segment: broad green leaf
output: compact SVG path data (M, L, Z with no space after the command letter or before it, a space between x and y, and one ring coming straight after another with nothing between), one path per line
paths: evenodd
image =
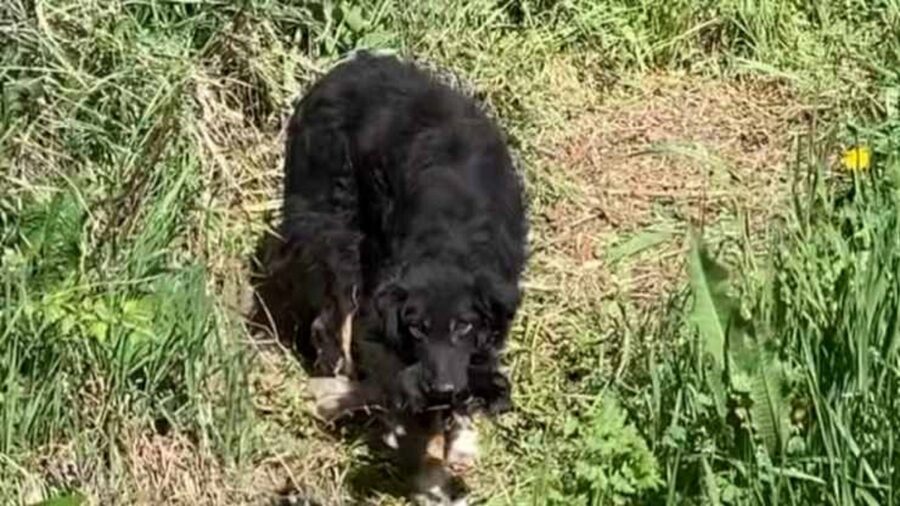
M360 32L365 28L367 24L362 14L362 9L357 5L349 5L343 2L340 7L342 12L344 21L353 32Z
M750 332L750 324L741 317L736 300L732 305L734 311L729 319L729 326L727 330L726 351L726 364L728 381L731 388L742 393L749 393L752 389L755 375L759 373L760 363L760 349Z
M786 411L781 393L784 377L783 369L775 357L767 353L764 347L753 334L750 323L741 316L739 302L728 296L728 274L725 268L712 259L699 239L694 239L689 266L694 298L692 319L700 332L707 355L713 357L708 383L717 401L720 417L725 415L725 387L722 383L722 370L726 372L730 388L749 394L752 403L750 414L755 432L760 437L771 454L779 453L785 438L786 424Z
M727 271L711 257L700 239L695 237L693 241L688 261L688 268L693 297L693 305L691 313L691 321L697 326L705 352L713 357L715 366L720 370L725 369L725 344L728 321L733 308L727 296Z
M808 481L820 486L825 486L826 482L821 477L815 476L809 474L794 468L790 468L772 467L772 472L781 476L797 480L801 480Z
M638 254L648 249L654 248L668 240L673 236L673 232L668 230L645 230L633 236L623 243L615 245L608 250L607 255L607 261L611 264L617 263L624 259Z
M398 38L397 34L393 32L384 30L377 30L365 34L361 39L358 45L361 47L377 49L391 48L396 46Z
M721 504L719 489L716 480L716 476L711 467L706 456L702 456L701 460L704 472L704 481L708 503L717 506Z
M726 369L725 354L726 332L731 315L735 310L734 304L727 297L727 271L712 259L699 238L694 236L688 262L688 268L693 297L693 304L691 312L691 320L698 330L705 356L710 357L710 361L703 360L710 366L707 375L708 385L715 398L715 408L722 419L727 415L725 386L722 379Z
M779 361L774 356L762 357L752 377L750 395L753 404L750 409L751 419L755 431L762 440L772 456L781 452L787 429L787 412L782 394L784 379L783 369ZM757 349L760 355L767 355L761 347Z
M719 367L708 354L704 361L708 368L706 375L706 379L707 385L713 395L713 405L719 417L724 420L727 415L727 394L725 382L723 381L724 375L724 370Z
M86 503L84 496L77 493L71 493L58 496L32 505L33 506L79 506Z

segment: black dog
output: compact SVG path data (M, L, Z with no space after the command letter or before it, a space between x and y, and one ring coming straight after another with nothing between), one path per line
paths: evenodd
M500 131L475 103L416 67L392 57L362 53L326 74L299 103L288 125L282 234L292 256L303 258L317 281L309 285L315 318L309 330L319 374L353 374L347 325L357 315L357 340L374 342L395 354L403 368L392 380L391 401L415 413L436 405L460 406L478 398L488 411L503 411L509 404L509 384L498 369L498 357L520 300L519 280L525 263L527 226L521 185ZM365 347L354 345L354 360L370 371L379 367L366 367Z

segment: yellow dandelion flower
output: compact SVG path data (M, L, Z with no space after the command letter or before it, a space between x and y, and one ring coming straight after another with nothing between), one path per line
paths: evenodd
M868 169L870 165L871 155L870 149L866 146L854 146L843 153L841 160L841 162L846 171L864 171Z

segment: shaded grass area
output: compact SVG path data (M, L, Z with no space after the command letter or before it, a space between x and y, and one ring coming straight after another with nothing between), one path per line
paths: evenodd
M527 299L513 336L509 357L520 409L487 430L475 493L497 504L766 503L892 504L897 480L893 442L897 363L896 192L890 181L896 155L900 6L897 2L654 2L611 1L337 2L91 2L10 0L0 6L0 400L0 498L27 503L67 489L80 489L99 503L266 503L283 488L327 501L362 501L378 482L397 479L353 440L341 442L314 424L303 401L302 375L294 363L250 345L238 311L247 295L245 261L278 205L282 121L293 98L340 56L357 47L391 48L463 74L502 121L523 161L535 227ZM614 92L627 97L649 72L664 71L726 82L766 82L797 96L800 124L814 124L814 135L777 140L781 152L802 152L792 171L757 162L753 170L782 170L786 181L809 168L815 183L797 188L794 210L776 224L775 251L757 257L766 226L747 232L739 213L723 203L706 217L659 212L675 234L704 223L708 240L739 273L731 283L744 308L741 319L722 308L736 305L716 288L711 307L721 321L750 319L756 325L736 338L730 329L715 335L688 320L692 297L676 290L670 301L644 300L607 265L609 249L573 263L565 248L602 182L559 154L561 138L575 141L584 124L615 117ZM584 237L611 236L618 262L647 264L663 241L641 233L659 220L643 217L628 231L584 227ZM876 148L874 169L851 183L826 171L839 142L871 142ZM667 144L656 148L702 175L717 154ZM700 196L735 187L728 179L706 181ZM762 376L779 380L763 398L753 380ZM700 276L711 263L693 271L695 294ZM388 490L373 501L395 503ZM616 128L603 139L616 147Z

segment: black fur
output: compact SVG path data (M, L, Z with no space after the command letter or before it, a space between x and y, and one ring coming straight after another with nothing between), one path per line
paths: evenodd
M519 282L526 258L526 219L521 186L500 131L473 102L413 65L393 58L362 53L326 74L299 103L289 123L286 155L283 234L291 254L304 258L318 283L311 287L316 316L311 332L319 373L332 374L340 356L337 338L340 322L350 311L357 311L357 337L384 346L399 357L404 367L393 383L394 400L415 411L441 403L457 404L476 398L495 411L509 402L509 383L499 371L499 355L520 300ZM362 354L356 359L365 371L367 357Z

